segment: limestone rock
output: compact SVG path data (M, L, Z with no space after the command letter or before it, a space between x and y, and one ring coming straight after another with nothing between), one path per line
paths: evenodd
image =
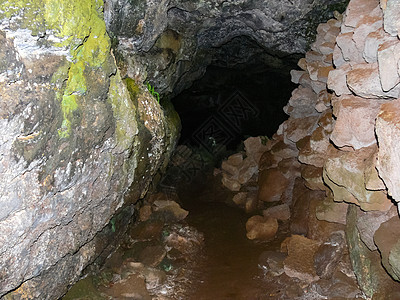
M347 152L337 153L337 155L328 159L324 167L324 181L332 190L336 201L343 201L356 204L365 210L379 210L386 211L390 208L392 204L385 193L382 191L370 191L365 188L365 160L371 157L376 151L376 147L371 147L367 148L363 148L355 152Z
M377 168L378 169L380 178L382 178L388 190L388 194L392 196L396 202L400 201L400 178L398 165L400 165L400 155L398 150L398 146L400 142L400 134L398 125L400 121L400 111L399 107L400 103L400 99L383 104L376 121L376 133L379 145Z
M397 85L399 84L400 80L398 71L398 67L400 59L400 41L389 41L391 42L386 42L381 45L378 50L378 62L379 72L381 84L383 91L387 92L393 89Z
M253 241L253 239L266 241L271 240L275 237L278 229L278 223L275 218L267 217L268 218L261 216L257 215L252 217L246 222L247 238Z
M284 270L286 274L290 277L294 277L298 278L303 281L310 283L319 279L314 266L314 255L320 246L319 242L309 239L299 235L293 235L290 239L287 244L288 253L288 257L284 261Z
M381 105L384 101L366 99L350 95L347 96L343 96L334 102L334 107L335 115L337 118L334 129L331 135L331 139L337 147L349 146L357 150L358 149L370 146L376 143L374 128L375 124L375 119L378 114Z
M396 0L387 0L386 3L384 10L384 28L386 32L393 36L399 35L400 31L400 24L398 18L399 13L400 15L399 2Z
M354 28L357 27L364 18L369 16L378 5L379 7L379 1L377 0L368 1L362 0L354 0L349 3L349 4L345 12L344 25Z
M359 64L355 66L352 70L348 72L347 77L347 83L351 91L357 95L366 98L398 98L400 90L400 85L397 85L393 88L387 92L383 91L381 84L377 63L373 63L371 64Z
M347 77L346 79L347 74L351 69L351 68L350 64L346 63L346 64L343 63L338 67L330 72L328 78L327 85L329 89L334 91L337 96L345 95L349 95L352 93L351 92L348 87L347 82Z
M285 140L287 139L288 140L295 143L304 137L309 135L314 131L317 126L317 121L318 123L319 116L308 116L310 117L299 118L295 119L291 118L283 123L284 125L285 136Z

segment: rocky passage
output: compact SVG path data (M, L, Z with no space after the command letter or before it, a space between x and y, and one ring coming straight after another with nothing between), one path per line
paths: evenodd
M179 118L168 101L202 75L207 65L237 67L244 63L266 63L275 71L288 69L283 56L293 59L307 48L311 19L329 7L327 1L268 1L213 1L105 1L53 1L5 2L0 9L0 96L0 205L0 297L6 299L53 299L61 297L79 278L86 277L72 288L65 299L136 299L252 299L400 299L400 222L397 204L400 200L399 111L400 81L399 0L351 0L343 16L335 11L335 18L319 25L315 41L289 74L297 86L283 110L289 117L270 138L263 136L245 139L242 150L227 157L208 179L199 183L192 178L187 191L180 180L169 186L161 180L159 193L152 193L164 174L168 162L179 171L187 158L178 155L192 150L175 145L179 134ZM162 95L162 101L157 101L146 88L145 81L150 81ZM231 47L241 55L232 55Z

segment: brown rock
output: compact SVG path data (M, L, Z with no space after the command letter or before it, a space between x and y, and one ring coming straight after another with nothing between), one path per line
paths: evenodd
M343 231L333 232L329 239L322 244L315 253L314 258L314 265L316 270L316 274L321 278L325 278L326 279L331 278L338 265L342 258L344 251L346 247L345 235Z
M356 279L353 277L348 276L344 273L340 271L335 271L331 279L322 279L312 284L321 296L325 297L328 299L334 300L355 299L364 299L360 296L362 292L359 288Z
M310 117L299 118L295 119L291 118L283 123L284 124L285 140L287 139L288 140L295 143L306 136L310 135L315 129L317 127L317 123L319 118L319 116L308 116Z
M309 283L315 281L319 279L314 266L314 255L319 247L320 243L316 241L309 239L299 235L293 235L290 239L287 245L288 253L288 257L284 261L284 270L286 274L290 277L295 277L301 280Z
M382 27L382 12L378 5L371 13L371 14L367 16L362 19L362 23L357 26L354 31L353 39L360 53L363 53L364 48L366 39L369 34L377 30Z
M315 166L316 167L323 167L324 164L327 157L328 148L330 144L329 140L330 132L328 132L322 127L317 127L309 138L305 140L306 143L299 153L298 159L302 163Z
M305 183L306 187L312 190L325 190L326 188L322 178L323 170L323 168L318 168L311 165L306 165L302 164L301 169L301 176L305 181Z
M241 187L241 185L238 181L238 180L233 178L227 174L225 173L224 172L222 179L222 181L223 185L231 191L239 191Z
M400 238L398 234L400 231L400 221L398 216L396 216L381 224L379 228L375 233L374 238L375 243L378 249L381 254L382 259L382 263L387 272L396 280L399 281L400 279L400 261L398 261L399 256L400 252Z
M370 146L376 143L374 128L375 124L375 119L379 111L381 104L385 102L381 100L371 100L349 95L341 96L338 100L333 103L335 114L337 118L334 129L330 137L336 146L340 147L349 146L355 149L358 149Z
M179 204L174 201L164 200L157 200L153 202L154 208L154 214L168 222L173 221L179 221L185 219L189 212L181 208Z
M258 265L265 270L269 271L274 276L280 276L284 271L284 266L283 262L284 260L287 256L287 254L281 252L269 251L263 251L259 257L258 261Z
M321 201L317 204L316 211L316 216L318 220L325 221L342 224L346 224L346 218L348 206L348 204L342 203L334 202L332 198L327 197L322 201Z
M276 219L268 217L268 218L261 216L257 215L252 217L246 222L247 238L253 241L253 239L266 241L271 240L274 238L278 229L278 223Z
M239 167L238 171L237 180L241 185L246 184L253 176L253 175L257 174L258 170L258 166L256 162L253 158L254 157L246 157L242 163Z
M236 205L241 206L245 204L246 203L247 193L248 192L240 192L236 194L235 194L232 200Z
M278 156L279 155L274 155L271 151L267 151L261 156L259 166L259 171L262 171L270 168L277 167L278 164L281 159L282 161L282 157Z
M312 195L313 191L310 190L305 187L303 180L298 178L296 179L293 191L293 202L291 210L292 214L291 216L290 229L291 233L296 234L301 234L306 235L308 232L309 209L309 205Z
M244 144L247 157L249 157L253 159L256 163L257 164L259 164L260 159L263 153L271 149L270 148L269 146L263 143L262 139L259 137L250 137L244 141Z
M258 201L271 202L279 201L283 192L287 187L289 182L287 178L276 168L271 168L260 172L258 182L259 189L258 194Z
M379 145L377 167L380 178L382 178L388 190L388 194L393 197L396 202L400 201L400 176L399 172L400 160L400 153L398 148L400 144L400 130L399 126L400 122L400 99L383 104L376 121L376 133Z
M300 70L292 70L290 71L291 77L291 81L296 84L299 84L299 81L301 77L305 72L306 71ZM306 65L305 67L307 67Z
M271 217L280 220L288 220L290 217L290 209L288 204L281 204L283 205L279 205L271 207L263 211L264 218L265 217Z
M144 265L148 266L155 267L159 265L166 255L166 251L163 246L159 245L154 245L156 246L149 246L142 250L139 256L139 261L143 263Z

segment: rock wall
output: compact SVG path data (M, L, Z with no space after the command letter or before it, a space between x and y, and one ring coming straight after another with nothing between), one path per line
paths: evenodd
M255 65L266 64L278 70L287 67L281 57L296 53L304 53L313 37L317 24L331 17L334 10L344 8L348 1L344 0L329 1L325 0L311 1L306 0L282 1L278 0L268 1L261 0L251 1L242 0L226 1L167 1L163 0L151 1L107 0L105 11L107 27L118 44L118 51L127 63L127 72L130 77L138 78L142 81L149 80L160 92L173 96L191 85L194 80L200 77L211 62L226 66L254 63Z
M157 171L165 167L178 135L179 119L169 106L162 107L144 88L128 78L122 79L110 49L111 45L103 17L103 2L94 0L76 1L3 1L0 10L0 98L0 227L0 299L56 299L65 293L68 286L78 279L83 269L101 254L124 229L119 223L131 221L134 210L131 204L144 195ZM114 214L123 211L120 216L107 225ZM129 192L130 198L123 197Z
M399 95L400 89L399 23L400 13L398 1L351 0L344 14L318 26L316 40L306 54L298 63L299 69L291 72L293 82L298 84L284 110L289 116L266 146L266 151L258 162L258 207L264 209L274 203L280 204L264 210L264 218L260 217L260 224L272 217L284 221L290 216L290 232L322 243L329 243L329 235L337 231L345 231L351 264L357 278L358 284L366 296L376 299L394 299L398 297L400 274L400 237L398 233L400 226L397 205L400 200L399 187L400 156L397 147L400 141ZM327 278L327 274L318 274L321 264L315 260L306 271L295 256L291 257L289 252L289 259L284 262L286 274L291 277L306 278L321 290L320 278ZM234 200L250 187L233 183L241 177L232 175L234 156L222 164L225 186L239 193ZM291 264L291 259L299 264ZM251 201L247 198L242 203Z

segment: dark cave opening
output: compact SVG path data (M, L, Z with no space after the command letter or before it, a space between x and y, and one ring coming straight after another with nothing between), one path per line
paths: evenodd
M262 62L254 63L241 64L240 67L224 66L220 64L212 64L208 66L204 75L193 83L191 87L177 95L172 101L181 119L182 127L179 143L192 148L202 148L215 157L220 157L238 149L242 141L251 136L262 136L270 138L277 130L280 124L288 118L283 109L295 87L290 78L289 68L285 67L278 69ZM295 68L294 64L289 61L290 68Z

